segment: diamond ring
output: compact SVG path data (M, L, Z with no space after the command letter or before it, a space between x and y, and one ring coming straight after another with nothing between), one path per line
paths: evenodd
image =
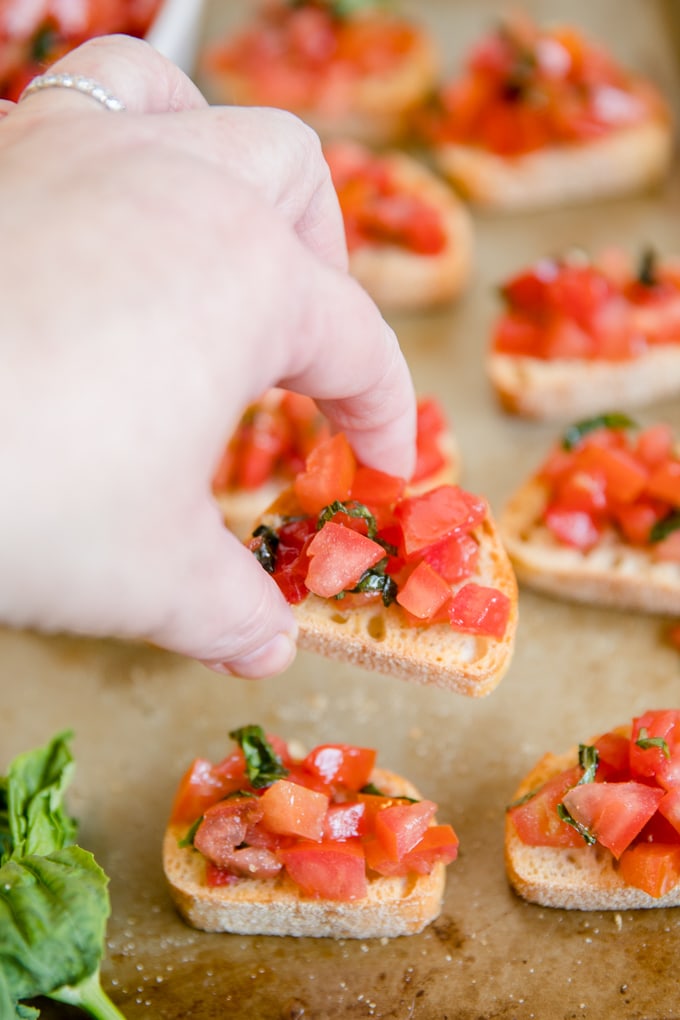
M65 73L47 73L34 78L26 87L19 98L19 102L31 95L48 88L65 88L88 96L97 101L107 109L116 112L125 110L124 103L105 87L93 79L80 75Z

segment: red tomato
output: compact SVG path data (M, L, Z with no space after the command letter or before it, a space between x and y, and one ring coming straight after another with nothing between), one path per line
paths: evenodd
M597 781L621 781L629 778L629 752L630 740L625 734L612 731L604 734L593 741L598 753L598 766L596 776Z
M311 840L322 840L324 820L329 804L329 799L327 795L284 779L276 781L264 791L259 801L263 812L262 821L271 832L302 837Z
M664 768L671 755L671 750L680 739L680 710L651 710L633 719L629 756L631 773L634 777L655 778ZM657 741L664 741L659 747Z
M624 450L604 447L587 442L577 453L574 464L574 469L584 471L591 474L599 473L604 479L607 497L612 500L623 502L633 502L648 487L648 472L633 455Z
M367 894L367 883L364 852L360 842L351 840L336 842L326 840L319 843L302 843L280 851L279 855L289 876L307 896L342 901L351 901L364 898Z
M206 809L230 793L248 785L243 763L239 772L232 775L220 774L207 759L196 758L179 782L171 810L170 819L173 824L191 824L203 814Z
M367 829L365 804L358 802L349 802L345 803L330 804L324 820L323 835L323 840L345 840L361 836Z
M385 557L385 551L382 546L351 528L329 521L317 532L307 548L309 566L305 580L307 588L313 593L321 597L328 598L354 587L365 572Z
M582 847L584 843L583 839L573 827L561 819L557 812L557 807L562 801L566 793L578 783L583 773L579 766L574 766L548 780L529 799L523 800L508 809L508 815L521 841L530 846Z
M367 868L384 876L403 876L410 873L429 874L437 862L447 864L456 859L458 851L458 838L450 825L435 825L427 828L418 843L399 860L395 860L388 854L379 840L375 836L364 841Z
M339 785L356 792L368 783L375 764L376 750L344 744L324 744L315 748L302 762L303 767L310 772L319 776L329 785Z
M635 451L640 461L650 468L655 467L662 464L673 455L673 435L671 427L666 424L657 424L644 429L638 436L635 445Z
M571 816L594 835L599 843L608 848L617 859L639 833L655 812L663 795L662 790L634 781L616 783L586 783L575 786L564 795L563 804Z
M371 508L381 506L392 506L402 496L405 486L405 480L377 470L360 465L356 471L350 495L351 499L361 503Z
M413 570L397 594L397 602L410 613L419 619L424 620L431 619L450 600L452 593L449 585L424 559Z
M510 614L511 602L506 594L496 589L473 583L465 583L453 597L447 608L449 620L453 627L461 631L493 637L500 640L505 633Z
M461 534L448 537L438 543L423 550L423 558L446 582L453 583L462 580L472 574L476 566L479 556L479 544L469 535Z
M619 861L619 873L627 884L643 890L653 897L658 898L675 888L680 880L680 846L655 843L638 843L623 852Z
M574 510L556 505L549 505L544 512L544 522L557 539L562 543L584 551L593 548L599 541L603 526L597 522L591 513L581 510Z
M317 514L325 507L335 501L346 501L350 495L356 470L356 460L347 440L343 433L338 433L314 447L307 460L305 471L296 477L294 484L295 493L302 509L309 514Z
M676 831L680 834L680 787L676 786L666 792L659 804L658 810L663 817L671 824Z
M649 495L666 501L674 507L680 507L680 460L669 460L654 469L648 479L646 489Z
M487 512L487 501L453 485L443 485L431 490L425 494L404 499L395 508L395 516L402 528L404 545L407 555L420 551L455 533L469 531L483 521Z
M375 817L375 836L391 860L399 861L421 840L436 811L436 804L426 799L414 803L389 806L378 812Z

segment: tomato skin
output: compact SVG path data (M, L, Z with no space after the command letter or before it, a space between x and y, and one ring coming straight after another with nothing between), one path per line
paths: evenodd
M311 592L321 597L328 598L354 587L365 572L385 557L385 551L382 546L351 528L329 521L314 536L307 549L309 565L304 583Z
M662 897L676 887L680 881L680 845L667 845L659 843L647 843L641 842L622 852L619 862L619 873L626 883L642 890L656 898Z
M449 585L424 559L417 565L399 591L397 595L397 602L411 614L422 620L432 619L437 613L451 598L451 589Z
M504 636L509 619L511 606L509 597L499 590L470 582L463 585L453 597L447 607L449 621L457 629L470 633L493 637L499 640Z
M654 814L663 796L662 790L632 780L618 783L587 783L578 785L565 793L563 803L570 815L593 834L599 843L607 847L617 860Z
M629 757L629 751L630 741L628 736L611 730L597 738L594 743L598 753L598 766L596 776L597 781L618 781L630 778Z
M359 465L356 470L350 495L351 499L371 507L390 506L400 499L404 491L405 483L402 479L374 469Z
M375 836L391 860L400 861L421 840L436 811L436 805L427 799L411 804L402 804L386 807L375 816Z
M244 767L233 775L220 774L207 759L197 758L186 771L178 786L171 809L170 819L173 824L191 824L204 813L206 809L229 793L247 785Z
M339 785L353 791L358 791L368 783L375 764L376 750L344 744L325 744L318 746L306 756L302 763L303 767L311 773L317 775L330 785Z
M337 500L343 502L347 500L351 492L356 470L356 459L344 433L338 433L314 447L308 457L305 471L296 477L294 484L294 491L302 509L309 514L317 514L325 507Z
M323 840L345 840L361 836L366 832L367 826L365 805L360 802L330 804L324 820L323 833Z
M366 865L364 851L359 841L348 840L343 842L324 841L317 843L301 842L295 846L282 850L279 855L288 874L305 895L315 898L343 901L352 901L365 898L367 891Z
M407 555L418 552L457 532L467 531L482 522L487 512L486 501L469 493L457 486L451 485L443 485L431 490L425 494L404 499L395 507L395 517L402 527L404 547Z
M280 778L264 791L259 801L263 812L263 822L271 832L318 841L322 839L324 820L329 804L328 795Z
M424 875L430 873L437 862L447 864L456 859L458 852L458 838L450 825L430 825L415 846L398 860L388 854L381 842L375 837L365 840L364 845L367 867L382 876L403 876L413 873Z
M561 820L557 812L557 807L567 792L578 783L583 773L579 766L574 766L552 777L539 788L533 796L509 807L507 813L521 841L530 846L573 847L582 847L584 843L583 838L572 826Z

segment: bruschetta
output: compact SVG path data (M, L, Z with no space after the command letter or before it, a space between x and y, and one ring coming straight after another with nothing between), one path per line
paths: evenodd
M405 481L358 464L344 434L338 433L314 449L304 470L261 518L248 545L292 606L299 625L299 647L368 669L476 697L490 693L505 673L512 657L517 619L517 583L486 500L455 485L440 485L415 495L407 494Z
M561 755L546 754L523 779L506 814L505 841L506 871L511 884L521 897L544 906L584 910L618 910L680 905L680 710L648 710L623 727L617 727Z
M680 615L680 454L670 427L661 423L638 429L628 416L613 412L582 421L568 428L537 471L514 492L499 517L500 533L520 582L559 598L657 614Z
M642 252L637 266L621 251L610 249L594 261L582 252L572 252L560 258L543 258L505 282L499 291L505 306L495 325L487 356L487 373L494 391L504 410L533 419L570 419L595 414L607 407L633 409L680 393L680 261L676 258L661 259L650 249Z
M620 66L610 54L572 27L540 28L524 17L508 19L476 46L463 70L442 85L420 119L419 129L438 167L470 201L481 206L505 210L536 208L615 196L641 189L661 181L669 167L672 149L672 129L667 105L652 83Z
M311 398L280 389L272 389L247 409L226 448L213 480L213 490L227 526L241 538L247 538L255 521L304 467L306 459L314 447L331 435L330 425ZM420 397L417 409L417 460L415 472L409 484L409 491L415 492L432 485L457 482L460 471L460 453L454 433L439 402L434 397Z
M425 27L400 15L393 4L370 0L347 3L342 0L272 0L260 4L249 24L209 46L202 64L211 93L217 100L247 105L267 105L291 110L312 126L322 138L349 137L370 144L388 144L399 140L408 126L411 114L432 88L439 74L440 60L438 47Z
M326 145L325 152L342 211L349 253L349 270L382 308L395 311L423 310L452 301L463 291L471 275L473 252L472 222L468 212L449 186L423 164L407 154L394 151L377 153L355 142L340 141Z
M306 754L296 755L285 742L251 725L231 732L237 748L218 764L198 757L179 783L163 843L163 866L172 897L182 917L191 925L204 931L249 934L347 938L393 937L419 932L440 914L447 867L458 855L458 838L450 825L435 822L436 804L423 798L410 781L375 765L375 750L346 744L322 744Z

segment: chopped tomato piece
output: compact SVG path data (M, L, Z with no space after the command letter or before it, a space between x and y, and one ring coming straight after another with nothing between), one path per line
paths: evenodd
M476 566L479 555L479 544L472 536L464 534L458 534L448 537L438 543L423 550L423 560L430 564L437 573L449 583L460 581L472 574Z
M356 471L356 458L343 433L338 433L314 447L307 459L305 471L297 476L294 483L295 493L302 509L309 514L317 514L325 507L335 501L346 501L350 495Z
M602 525L598 523L590 512L565 508L553 504L548 506L544 513L544 521L547 527L561 543L585 551L597 545L602 533Z
M680 710L652 710L634 718L630 746L630 767L633 777L654 778L665 772L676 744L680 744Z
M405 480L377 470L360 465L356 471L351 491L351 499L370 507L385 506L391 506L402 496L405 486Z
M323 840L345 840L363 835L367 828L365 804L357 801L331 804L324 819Z
M342 901L351 901L364 898L367 893L367 883L365 857L361 842L350 840L339 842L325 840L319 843L300 843L279 852L285 868L291 878L307 896Z
M324 794L285 779L276 781L266 789L259 800L263 814L262 819L267 828L272 832L303 837L310 840L318 840L322 839L324 819L329 805L329 797Z
M244 763L239 772L232 776L220 774L207 759L197 758L185 773L178 786L171 810L170 820L176 824L191 824L203 814L205 810L228 794L247 784Z
M366 864L369 868L384 876L393 876L406 875L412 872L419 874L429 874L437 863L447 864L456 859L458 851L458 838L450 825L430 825L417 844L397 862L387 853L379 840L374 838L365 841Z
M674 507L680 507L680 461L674 460L669 460L658 466L652 473L647 481L646 490L649 495L666 501Z
M395 516L402 527L405 552L409 555L424 549L457 532L468 532L483 521L487 512L486 501L454 485L442 485L422 495L403 499L395 509Z
M356 792L368 783L375 763L376 750L344 744L325 744L318 746L304 758L302 764L304 768L322 778L325 783L343 786Z
M563 799L564 806L571 816L594 836L600 844L608 848L617 859L639 833L655 812L663 796L663 790L633 781L614 783L585 783L574 787L566 793Z
M578 783L583 773L579 766L574 766L551 778L532 794L508 808L508 815L521 841L532 846L573 847L583 846L583 839L575 829L560 818L557 808L567 792Z
M432 801L423 800L414 803L389 806L378 812L375 817L375 835L387 854L395 861L399 861L419 842L435 814L436 806Z
M435 616L441 607L451 599L452 593L449 585L424 559L415 568L397 594L397 602L413 615L422 620L428 620Z
M462 631L502 639L507 627L511 605L509 597L497 589L469 582L461 587L448 605L448 618L453 627Z
M619 863L619 873L626 883L647 892L651 896L659 898L674 889L680 881L680 846L641 842L630 847L622 853Z
M612 731L602 735L593 742L598 752L598 766L596 776L597 781L621 781L629 778L629 752L630 740L625 734Z
M357 583L365 572L385 557L385 551L382 546L351 528L329 521L316 534L307 548L309 565L305 581L307 588L316 595L328 598L355 587Z

